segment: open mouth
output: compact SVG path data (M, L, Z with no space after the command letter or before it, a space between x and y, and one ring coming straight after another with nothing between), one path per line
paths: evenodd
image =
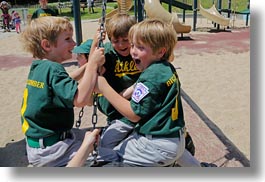
M136 59L134 60L136 64L140 64L141 62L141 60L140 59Z
M127 54L128 52L128 48L124 48L126 49L120 49L119 52L123 54Z
M123 52L128 50L128 48L124 48L124 49L119 50Z

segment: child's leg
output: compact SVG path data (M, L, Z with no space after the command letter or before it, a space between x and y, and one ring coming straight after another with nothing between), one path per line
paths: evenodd
M191 153L185 149L184 153L183 154L180 158L178 158L176 162L182 167L201 167L200 163L195 157L191 155Z
M103 134L101 138L100 145L101 147L113 149L116 146L129 135L132 131L134 127L127 124L119 120L115 120L111 122L111 124L106 130Z
M158 167L167 166L173 164L179 156L181 156L184 150L185 146L185 142L183 134L180 138L158 138L150 136L144 136L137 134L135 132L126 139L118 146L114 148L123 159L123 163L126 165L138 166L153 167Z
M58 142L51 146L49 146L43 149L41 148L32 148L27 145L27 154L30 165L31 164L34 166L39 167L43 166L50 167L58 167L67 165L68 162L72 159L76 152L80 147L84 138L86 131L84 130L72 129L71 132L71 137L67 138L66 139L62 141L58 141Z
M17 22L15 28L17 33L19 33L19 24Z

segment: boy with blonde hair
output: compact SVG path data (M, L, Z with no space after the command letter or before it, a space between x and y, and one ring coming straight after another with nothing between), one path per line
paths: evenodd
M60 17L41 17L31 21L21 35L22 41L26 50L31 53L38 60L34 60L31 66L25 88L21 110L21 114L22 130L25 135L28 160L31 165L36 166L65 166L73 157L75 153L80 147L86 131L72 129L74 121L74 107L82 107L92 102L92 95L97 77L97 70L104 62L104 48L97 49L91 54L90 61L69 76L65 69L61 63L66 60L72 58L72 50L76 44L72 38L73 34L73 29L72 25L68 19ZM79 83L76 81L82 77ZM93 145L93 142L89 144Z
M176 160L181 166L190 167L188 166L200 167L200 162L195 159L185 148L185 140L184 136L185 130L185 124L180 91L180 82L174 66L169 61L170 57L177 42L177 36L172 26L156 19L147 19L131 27L129 34L129 39L131 43L131 48L130 53L135 62L136 66L142 73L137 81L132 95L132 99L129 101L113 90L104 77L99 76L97 81L96 90L104 95L113 106L124 116L129 120L137 124L132 134L113 149L113 153L111 153L104 148L99 148L99 160L115 162L121 161L126 165L155 167L172 165Z

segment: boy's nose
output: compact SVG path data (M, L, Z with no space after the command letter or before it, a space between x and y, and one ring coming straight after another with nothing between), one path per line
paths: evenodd
M73 39L72 41L74 46L76 46L76 43Z

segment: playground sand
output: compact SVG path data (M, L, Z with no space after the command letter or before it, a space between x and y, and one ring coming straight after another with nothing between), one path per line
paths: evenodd
M224 43L220 45L216 39L214 43L218 48L214 49L214 46L203 49L201 45L209 44L210 39L206 39L207 36L214 37L228 32L214 33L210 33L207 31L198 31L184 34L183 40L178 42L175 51L175 58L173 63L176 68L179 75L183 90L190 98L201 110L247 158L250 160L250 46L250 39L243 40L247 47L240 49L236 46L227 48L228 44L223 40L218 40ZM0 166L26 166L25 145L20 123L20 109L23 91L32 58L23 49L18 39L20 35L13 32L4 34L0 31L1 36L0 59L0 74L1 80L0 84L1 102L2 106L0 110L1 119L0 122L1 131L0 144ZM82 24L83 40L92 37L98 27L97 21L84 21ZM91 127L92 108L86 107L84 113L81 128ZM207 20L198 19L198 28L202 27L204 30L213 27ZM244 21L240 21L231 32L249 31L249 28L239 29L245 27ZM200 134L200 130L195 130L187 120L188 129L189 127L192 135L196 135ZM99 113L98 126L105 126L105 117ZM77 68L75 65L65 67L69 72ZM184 110L185 117L189 119L189 111ZM79 109L77 107L75 117L78 118ZM193 21L187 18L187 23ZM238 38L233 44L241 40ZM197 157L205 159L206 154L204 157ZM201 147L197 144L197 148Z

